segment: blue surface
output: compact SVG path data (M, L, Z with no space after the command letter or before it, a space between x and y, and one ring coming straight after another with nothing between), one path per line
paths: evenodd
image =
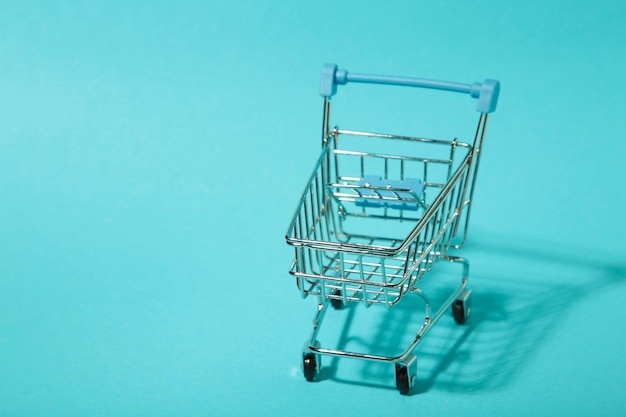
M623 351L626 342L626 232L624 84L619 82L626 72L625 7L622 2L456 1L377 2L358 8L353 1L195 2L170 3L105 1L2 2L0 14L0 416L52 416L381 415L625 415L626 374ZM320 67L327 61L358 72L472 81L493 78L502 81L501 97L488 129L466 255L471 262L474 314L468 327L457 328L448 317L421 346L417 395L400 397L385 370L349 360L328 363L326 380L307 384L299 370L300 351L310 329L314 300L302 300L287 271L292 253L283 238L298 197L319 152L322 102L318 94ZM341 90L357 104L343 113L346 127L375 128L383 120L411 133L413 125L397 109L408 109L410 117L429 119L428 109L398 91L399 106L373 113L356 90ZM374 307L354 317L380 324L368 338L382 345L396 339L397 321L386 321ZM414 133L453 136L463 122L455 118ZM394 313L410 318L410 311L401 309Z

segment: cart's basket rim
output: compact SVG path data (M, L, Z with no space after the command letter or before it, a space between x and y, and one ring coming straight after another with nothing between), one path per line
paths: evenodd
M373 245L345 242L336 242L297 238L292 235L294 230L299 210L306 193L307 187L301 197L300 202L293 217L285 237L288 245L299 247L306 247L314 249L364 254L391 257L397 256L405 250L410 244L421 232L443 203L463 174L463 172L470 164L472 153L469 151L423 216L409 234L402 240L398 239L399 244L394 246L389 246ZM309 184L316 174L317 168L327 153L332 142L337 134L343 132L353 132L349 131L335 129L331 137L324 146L315 169L311 175L308 184ZM400 136L389 135L381 134L371 134L363 132L355 132L364 135L374 135L375 137L398 138L403 138ZM435 140L425 140L451 144L451 141ZM456 142L459 144L468 145L461 142ZM408 138L411 139L420 139L418 138Z
M393 134L381 133L344 129L340 129L336 126L330 133L326 145L327 145L339 135L345 135L369 137L374 138L413 141L434 144L438 144L450 146L454 145L460 147L472 148L472 145L468 143L459 141L457 138L451 139L441 139L412 136Z

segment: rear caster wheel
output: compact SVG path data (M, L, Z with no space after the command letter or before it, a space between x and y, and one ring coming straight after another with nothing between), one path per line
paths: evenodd
M337 310L342 309L344 306L343 301L341 298L341 291L337 289L333 292L333 296L338 298L330 298L330 302L333 308Z
M471 307L471 290L466 289L452 305L452 314L457 324L461 325L465 324L470 315Z

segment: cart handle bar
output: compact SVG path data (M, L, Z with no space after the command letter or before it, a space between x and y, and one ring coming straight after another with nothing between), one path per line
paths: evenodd
M334 64L325 64L322 69L320 92L322 96L329 98L335 94L337 90L337 85L344 85L349 82L406 86L432 89L456 92L468 94L473 98L478 98L477 111L483 113L490 113L496 110L500 87L499 81L491 79L487 79L482 83L465 84L461 83L407 77L361 74L354 74L350 73L346 70L340 69Z

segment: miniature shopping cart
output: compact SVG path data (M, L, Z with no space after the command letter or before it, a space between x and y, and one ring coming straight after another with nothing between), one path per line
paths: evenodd
M473 192L489 113L496 109L500 82L488 79L481 83L467 84L401 77L353 74L329 64L322 67L321 94L324 98L322 150L314 171L307 183L286 236L287 243L295 249L295 257L290 270L303 297L317 296L318 304L312 333L303 350L302 363L305 378L311 382L321 373L321 356L349 357L395 364L396 387L404 395L415 385L416 355L412 353L427 332L450 309L457 324L464 324L469 315L471 290L467 287L469 266L466 260L448 252L462 247L466 237ZM431 139L330 128L330 104L338 86L348 83L367 83L416 87L469 94L473 98L477 99L478 123L472 144L456 140ZM329 305L338 308L351 303L361 303L367 306L380 305L392 309L406 294L415 294L423 299L425 307L425 319L410 345L398 356L387 356L322 347L317 339L321 324ZM440 259L458 264L463 268L460 284L439 308L433 309L419 283Z

